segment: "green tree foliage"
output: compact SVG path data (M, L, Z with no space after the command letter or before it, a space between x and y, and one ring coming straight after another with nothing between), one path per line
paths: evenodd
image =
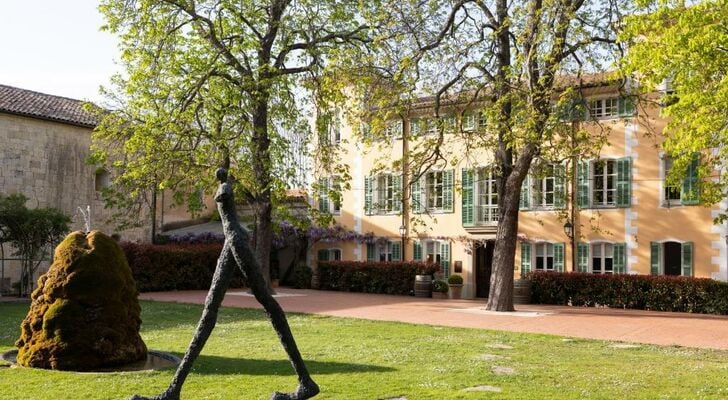
M116 90L107 93L116 102L115 111L108 113L96 131L96 152L93 162L112 164L117 173L115 188L107 193L108 203L129 210L129 203L139 204L150 188L173 190L176 204L187 204L192 211L202 209L199 193L212 187L214 166L227 166L235 178L239 198L252 205L256 215L256 251L266 277L272 229L271 215L280 209L291 170L283 161L291 150L286 132L309 132L311 115L306 111L335 101L337 91L327 89L335 79L327 65L348 52L356 51L370 42L370 26L365 23L363 4L373 8L378 2L363 3L331 0L268 0L264 1L198 0L102 0L100 8L107 21L106 29L120 37L126 75L114 77ZM324 122L315 125L321 135L328 128ZM330 163L327 168L337 170Z
M58 242L69 229L70 218L55 208L44 208L28 209L25 205L28 199L20 194L6 196L0 195L0 244L9 243L15 251L14 255L21 257L21 274L20 289L21 295L28 295L33 289L33 279L41 262L48 256L53 245Z
M521 185L535 159L563 160L597 147L604 139L589 141L583 131L574 132L553 110L565 108L579 100L581 87L613 65L620 54L616 41L616 29L621 23L621 16L630 11L630 1L542 0L509 1L505 0L408 0L389 5L397 19L391 30L392 40L388 46L381 46L376 56L379 67L372 70L373 89L362 90L362 99L374 104L380 115L372 117L370 137L386 137L385 120L404 116L413 109L431 106L435 113L437 134L418 139L417 145L399 162L410 166L415 179L428 169L464 161L472 165L483 165L477 151L448 150L448 145L459 138L467 149L489 149L495 156L493 166L498 184L499 218L488 309L511 310L513 273L518 224L518 207ZM466 107L484 115L485 127L465 133L442 116L448 107L460 113ZM393 91L403 94L394 103L391 95ZM417 100L426 94L431 95L429 101ZM578 143L590 142L586 149Z
M640 14L628 18L621 39L630 46L621 66L624 74L637 76L643 96L642 101L659 103L662 113L669 121L665 129L658 134L664 137L663 149L676 159L671 174L675 182L684 175L697 153L701 153L699 172L701 179L700 202L709 204L717 202L723 198L728 182L728 176L721 174L717 181L713 181L716 170L724 168L728 160L728 0L697 1L687 6L685 1L669 0L661 1L643 0L639 2L642 9ZM657 90L662 91L662 96L656 99L653 93Z

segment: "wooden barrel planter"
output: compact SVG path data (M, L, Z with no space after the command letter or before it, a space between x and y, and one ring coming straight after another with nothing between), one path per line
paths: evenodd
M530 304L531 290L531 281L527 279L518 279L514 281L514 294L513 296L514 304Z
M432 297L432 275L415 275L415 297L424 298L428 298Z

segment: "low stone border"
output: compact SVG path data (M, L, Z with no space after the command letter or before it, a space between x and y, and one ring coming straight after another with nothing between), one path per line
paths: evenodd
M147 358L146 360L111 368L105 368L93 371L76 371L79 373L106 373L129 372L152 371L172 367L176 367L180 364L181 359L173 355L155 350L148 350ZM24 368L16 363L16 359L18 350L10 350L0 355L1 359L11 364L10 366L16 368ZM66 372L75 372L73 371L63 371Z

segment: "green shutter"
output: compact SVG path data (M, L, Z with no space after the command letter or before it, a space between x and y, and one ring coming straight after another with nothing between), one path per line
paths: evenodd
M577 271L585 273L589 272L589 255L590 245L587 243L579 242L577 245Z
M462 169L462 207L461 214L463 226L473 226L474 222L474 203L473 170Z
M324 213L328 213L330 209L329 206L328 192L329 188L329 179L325 178L319 178L319 196L318 211Z
M681 191L681 203L685 205L692 205L699 204L699 181L698 170L700 158L698 154L695 154L685 173L685 178L683 179Z
M519 207L520 210L527 210L531 208L531 196L530 192L531 184L531 179L530 174L527 174L522 183L520 196Z
M613 273L619 273L621 274L626 273L626 243L615 243L613 250Z
M413 260L416 261L421 261L423 260L423 256L422 245L420 241L414 241L413 244Z
M441 254L440 265L445 278L449 277L450 257L450 244L446 242L441 242L440 246L440 256Z
M559 164L554 166L554 180L555 184L554 189L554 195L555 197L554 202L555 208L563 209L565 206L566 195L565 184L566 180L566 176L565 165Z
M373 207L373 192L372 177L367 176L364 183L365 195L365 215L371 215Z
M620 97L618 103L618 108L619 116L626 117L631 117L634 115L635 107L635 97Z
M424 205L422 203L423 198L422 193L422 186L420 180L418 180L412 183L412 211L415 213L422 213L424 209Z
M631 203L631 160L628 156L617 160L617 207L630 207Z
M395 241L394 242L390 242L391 245L392 261L401 261L401 242Z
M682 244L682 276L693 277L693 268L694 250L693 252L694 247L692 242L686 242Z
M400 213L402 210L402 175L392 176L393 182L394 192L393 207L393 211Z
M446 170L442 172L443 176L443 210L446 212L454 212L453 190L454 170Z
M565 243L556 243L553 245L554 249L554 270L558 272L564 272L565 247Z
M318 250L317 257L318 261L329 261L329 254L328 250L324 249L320 249L322 250Z
M660 275L661 244L656 242L650 242L650 255L651 275Z
M581 208L588 208L590 204L589 198L590 186L590 165L589 161L579 161L577 167L577 205Z
M367 243L366 246L367 257L367 261L375 261L376 257L375 252L376 248L374 243Z
M531 247L532 247L530 243L522 242L521 245L521 277L532 270L531 263L532 258L531 257Z

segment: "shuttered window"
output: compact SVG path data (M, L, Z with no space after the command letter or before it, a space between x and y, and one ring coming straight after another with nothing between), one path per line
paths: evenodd
M525 275L526 273L531 272L532 268L532 261L531 250L532 246L530 243L522 242L521 245L521 276Z

